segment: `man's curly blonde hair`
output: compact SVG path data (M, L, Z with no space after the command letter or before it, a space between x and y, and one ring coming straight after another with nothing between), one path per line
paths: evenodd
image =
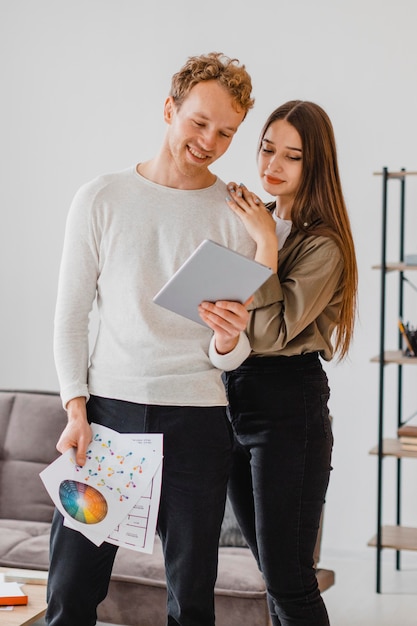
M237 110L243 110L246 114L254 105L254 100L251 96L252 86L251 78L244 66L236 59L227 57L222 53L212 52L205 55L191 56L184 65L172 78L170 94L179 108L190 91L198 82L213 80L218 81L230 94Z

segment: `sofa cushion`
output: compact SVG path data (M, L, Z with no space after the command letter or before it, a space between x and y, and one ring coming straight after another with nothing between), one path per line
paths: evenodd
M17 392L0 392L0 518L46 522L51 521L54 507L52 502L38 474L59 455L55 445L66 423L66 413L62 407L59 395L55 393Z
M43 522L31 522L20 520L10 519L0 519L0 566L5 567L44 570L48 570L50 524Z
M0 461L0 518L8 517L13 519L20 520L42 521L46 522L52 520L53 505L51 499L38 474L45 468L43 464L11 459L6 461Z

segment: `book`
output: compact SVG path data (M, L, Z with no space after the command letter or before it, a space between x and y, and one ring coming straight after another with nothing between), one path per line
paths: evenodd
M404 256L404 261L406 265L417 265L417 254L409 254Z
M33 570L14 568L0 568L0 577L1 575L4 582L14 582L26 584L32 584L47 585L48 571Z
M0 605L26 605L28 602L28 596L23 592L21 588L17 582L0 582Z
M399 439L401 444L404 445L412 445L417 447L417 436L400 436Z
M404 450L408 450L411 452L417 452L417 442L413 443L402 443L401 441L401 449Z
M397 430L397 434L400 439L405 438L403 437L412 438L417 438L417 420L417 414L413 414L410 418L401 425ZM416 439L416 443L417 443L417 439Z

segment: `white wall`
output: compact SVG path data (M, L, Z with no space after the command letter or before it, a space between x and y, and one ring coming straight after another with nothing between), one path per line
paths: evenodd
M243 124L228 154L215 165L216 172L226 180L242 181L260 193L255 164L255 146L261 126L272 108L291 98L314 99L328 111L335 126L342 177L356 241L360 276L360 317L350 359L342 365L328 364L335 437L334 464L325 518L324 553L336 550L374 554L365 544L375 531L376 459L367 454L377 439L378 367L369 360L377 352L379 332L379 273L370 267L380 259L380 229L381 179L372 174L381 168L417 170L416 126L417 94L416 4L414 0L383 1L379 0L259 0L246 8L243 2L213 0L209 3L120 0L14 0L1 2L0 28L1 64L0 134L1 210L0 249L1 294L0 333L0 388L58 389L52 354L52 330L57 276L65 219L72 196L81 184L100 173L121 169L153 155L164 133L162 108L172 75L189 55L216 50L241 59L253 77L256 105ZM408 252L417 252L416 220L417 177L408 181L409 223ZM393 460L387 459L386 520L393 522ZM404 493L415 493L415 462L406 460L404 471L408 483ZM410 289L408 317L417 324L416 292ZM416 526L416 505L406 505L404 522ZM393 215L399 186L392 182ZM397 338L392 310L393 342ZM386 430L394 434L394 418ZM389 231L397 230L394 219Z

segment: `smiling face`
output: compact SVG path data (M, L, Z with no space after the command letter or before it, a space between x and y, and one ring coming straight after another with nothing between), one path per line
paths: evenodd
M225 153L245 115L244 110L236 110L236 106L228 92L214 80L197 83L191 90L179 108L175 104L172 97L167 98L165 104L164 115L168 128L164 145L164 159L168 168L170 179L170 185L179 188L200 188L212 184L215 178L208 170L211 164Z
M283 219L291 219L291 208L300 185L302 173L302 141L298 132L287 120L280 119L273 122L266 131L263 137L258 157L258 169L264 190L277 198L277 214Z

